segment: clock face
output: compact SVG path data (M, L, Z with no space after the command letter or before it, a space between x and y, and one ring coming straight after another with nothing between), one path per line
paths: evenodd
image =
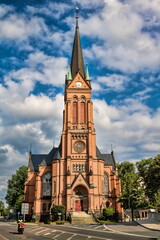
M74 147L75 151L79 153L83 152L83 151L85 148L85 143L81 141L77 141L74 145Z
M76 83L76 87L81 87L82 86L82 82L78 81Z

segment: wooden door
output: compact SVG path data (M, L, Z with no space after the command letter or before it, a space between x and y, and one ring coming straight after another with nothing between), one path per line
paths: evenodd
M75 200L75 211L83 211L83 200Z

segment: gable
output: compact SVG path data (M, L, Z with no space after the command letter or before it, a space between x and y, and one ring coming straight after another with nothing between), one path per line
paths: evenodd
M83 173L79 173L78 176L75 177L71 185L72 188L74 188L79 185L82 185L85 186L88 190L89 186L89 185L82 174Z
M76 76L71 82L67 88L68 89L81 89L79 90L83 89L81 90L87 89L91 89L91 88L87 82L87 81L84 80L80 73L79 72Z

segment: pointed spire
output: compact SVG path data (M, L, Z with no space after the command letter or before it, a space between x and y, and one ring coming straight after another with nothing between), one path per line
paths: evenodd
M85 76L84 66L82 50L81 46L79 30L78 21L78 16L79 10L80 9L76 8L76 24L74 40L72 53L71 64L71 69L72 77L74 78L78 72L82 75L83 79Z
M89 80L91 80L89 75L88 64L86 64L85 75L85 80L91 81Z

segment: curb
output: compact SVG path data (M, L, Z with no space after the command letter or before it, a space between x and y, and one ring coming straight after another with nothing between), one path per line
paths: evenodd
M142 224L141 224L138 222L134 220L134 222L135 222L142 227L148 229L149 230L156 231L160 231L159 229L156 229L150 228Z

